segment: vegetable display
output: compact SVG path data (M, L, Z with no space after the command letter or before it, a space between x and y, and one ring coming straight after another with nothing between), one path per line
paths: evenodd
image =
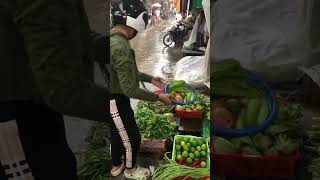
M208 160L208 156L207 151L208 153L209 148L207 145L206 140L203 138L198 137L176 136L174 144L174 146L173 157L178 164L183 165L189 166L195 168L205 168L209 165L207 165Z
M227 59L220 62L210 64L211 68L211 77L212 91L211 97L223 96L228 97L246 97L255 98L260 96L260 91L256 87L252 86L246 81L249 77L249 73L241 67L239 62L235 60L231 59Z
M197 100L192 104L186 105L176 105L176 110L189 111L189 112L192 111L201 111L208 110L210 107L210 100L209 98L204 96L204 95L199 93L197 96Z
M154 180L166 180L173 179L181 177L186 177L183 179L190 178L205 178L205 180L210 180L210 169L206 168L194 168L187 166L182 166L173 162L170 162L170 163L162 165L155 171L155 173L152 178Z
M220 153L239 153L247 155L278 155L289 156L295 153L302 145L302 131L303 127L299 120L302 116L302 108L300 105L287 103L279 99L280 108L279 106L279 114L278 118L271 127L267 129L263 132L251 137L246 137L230 139L220 138L222 137L216 137L213 139L215 152ZM232 103L233 110L232 113L238 112L241 116L236 121L241 121L243 117L247 117L246 121L240 122L236 122L234 126L238 128L242 127L246 128L254 125L260 122L256 120L260 118L261 114L263 114L263 118L267 114L263 108L261 104L262 100L260 103L260 109L252 106L253 110L248 110L238 109L239 105L235 103L237 101L233 100L231 104L230 102L229 107ZM250 104L251 103L256 105L259 104L259 101L253 100L251 102L246 100L246 103ZM248 114L255 117L255 118L250 117ZM252 111L255 110L256 112Z
M82 180L104 180L110 178L111 162L111 158L109 148L106 148L109 143L109 138L105 135L108 135L109 129L108 125L105 123L97 123L92 127L86 140L90 144L87 150L83 151L80 155L80 166L78 171L79 179Z
M242 129L251 128L255 127L259 125L267 118L269 111L269 103L265 98L261 97L259 98L219 98L213 101L213 106L215 107L213 110L213 117L212 121L218 125L225 128L233 128Z
M178 81L174 81L168 85L170 90L170 93L175 100L181 102L189 102L195 99L194 94L190 88L190 87L185 81L181 80L176 80Z
M157 101L158 102L141 101L138 104L137 108L140 109L138 108L143 108L145 107L149 109L157 114L162 114L169 113L173 111L174 107L173 105L166 105L161 102Z
M105 146L98 145L100 146L93 146L84 152L83 151L83 155L85 158L81 165L79 169L78 174L80 176L80 180L103 180L108 179L110 178L111 162L110 154L109 150L110 149Z
M162 108L156 108L153 103L147 103L143 102L138 108L136 112L135 113L135 118L141 134L143 138L154 139L158 139L156 140L171 138L175 135L176 124L174 121L174 115L164 110L168 110L171 109L171 106L166 107L162 106Z

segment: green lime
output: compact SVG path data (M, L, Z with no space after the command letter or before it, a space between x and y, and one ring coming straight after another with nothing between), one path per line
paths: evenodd
M186 145L189 147L191 147L191 143L188 142Z
M179 151L181 150L181 147L178 143L176 146L176 150Z
M186 160L186 164L189 165L191 165L193 161L192 160L191 158L187 158Z
M186 151L184 151L183 150L182 155L183 158L187 158L189 155L190 154Z
M198 144L196 140L193 140L191 143L193 147L196 147L197 145Z
M186 145L185 142L186 141L181 141L180 145L182 146L182 147Z
M207 155L206 151L202 151L200 152L201 156L202 157L206 157Z
M175 142L176 144L180 144L181 143L181 139L179 138L177 138Z
M206 144L202 144L201 149L204 151L208 150L207 149L207 145Z
M200 159L196 157L195 156L194 161L199 161Z
M193 147L191 147L190 149L190 153L191 151L192 153L195 152L195 148Z
M183 139L186 143L189 142L190 139L188 137L184 137Z
M176 158L177 161L181 160L183 158L182 155L177 155Z
M201 139L200 139L196 142L198 142L198 146L201 146L203 144L203 140Z
M189 158L193 159L195 157L194 154L195 153L189 153Z
M194 153L195 157L199 158L201 155L199 151L195 151Z
M206 168L207 165L206 162L202 161L204 162L201 162L200 166L201 164L201 168Z
M200 152L202 150L201 147L202 146L198 146L197 145L196 150Z
M181 155L181 151L177 151L176 154L177 155Z
M189 151L189 146L185 145L183 147L184 152L185 151Z

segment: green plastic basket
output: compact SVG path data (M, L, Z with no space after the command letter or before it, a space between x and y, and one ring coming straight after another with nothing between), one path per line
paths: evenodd
M175 162L176 152L175 147L176 143L176 139L179 138L187 137L190 138L202 139L205 140L207 147L207 167L205 168L210 168L210 149L209 145L208 138L199 137L195 136L187 135L176 135L174 138L173 148L172 153L172 158L171 158L175 163L176 161Z

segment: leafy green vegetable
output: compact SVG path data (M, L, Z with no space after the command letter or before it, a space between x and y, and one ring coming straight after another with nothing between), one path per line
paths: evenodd
M287 137L286 135L282 134L280 134L276 139L275 145L274 146L278 151L280 154L285 155L291 155L298 149L299 145L297 142L295 142Z
M175 134L176 123L172 122L171 116L169 117L166 115L162 114L158 114L146 107L141 107L143 108L138 108L138 109L135 113L135 118L141 134L143 138L154 139L163 139L172 138Z
M213 95L211 96L216 97L220 96L233 97L257 97L261 96L259 92L255 87L248 84L247 80L249 76L248 72L241 67L239 62L233 59L227 59L220 62L210 64L211 68L211 78L212 82L210 83L214 86L211 87Z
M147 108L156 113L159 114L169 113L173 111L174 107L173 105L166 105L160 102L154 102L144 101L140 101L138 104L138 109L141 108Z
M97 146L92 146L87 150L83 152L81 156L85 158L80 162L80 165L78 174L82 180L103 180L108 179L110 178L111 162L110 154L109 149L107 146L101 145L95 145Z
M259 152L263 153L267 151L273 143L273 139L272 141L271 137L264 135L261 133L257 134L257 135L253 137L253 141L255 146Z
M169 87L172 94L175 94L176 92L185 93L191 93L192 91L188 86L188 85L185 81L181 80L176 80L178 81L173 81L173 82L169 84Z

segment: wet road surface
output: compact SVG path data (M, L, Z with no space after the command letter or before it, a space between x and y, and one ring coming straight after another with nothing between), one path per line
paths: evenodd
M159 25L155 26L148 27L143 33L139 34L135 38L131 40L131 45L135 52L136 56L136 60L138 67L139 71L150 74L154 76L162 76L161 68L169 63L174 63L181 59L181 47L168 47L167 49L163 43L163 38L166 32L166 29L172 25L172 21L168 20L168 21L163 20Z

